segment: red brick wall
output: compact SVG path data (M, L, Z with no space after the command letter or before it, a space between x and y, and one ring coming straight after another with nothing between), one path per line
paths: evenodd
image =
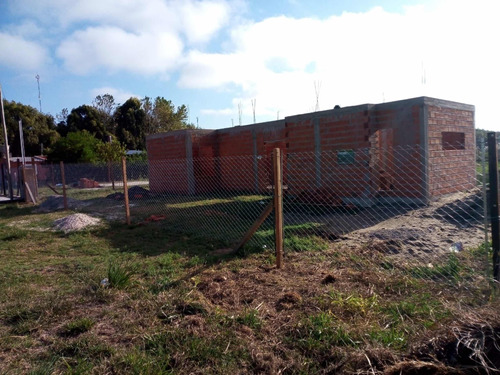
M428 158L429 188L430 196L434 196L456 192L472 188L475 184L475 145L474 112L469 110L453 109L436 106L428 106ZM465 137L464 149L444 149L442 134L444 132L449 132L464 133Z
M284 120L212 131L186 130L151 136L147 138L151 190L182 193L193 192L200 193L224 190L266 192L272 180L272 149L280 147L284 156L284 182L289 185L288 194L299 195L307 191L328 196L370 198L380 196L422 199L428 195L438 195L470 187L470 176L474 169L474 132L473 109L459 110L464 105L427 98L417 98L403 101L373 105L363 105L288 117ZM441 132L465 132L465 150L442 150ZM352 149L355 153L355 163L339 164L337 152ZM191 156L193 160L191 175L185 159ZM191 151L186 154L186 146L191 143ZM322 159L318 163L318 154Z
M175 131L168 133L163 133L152 135L147 138L147 150L149 165L149 172L150 190L155 193L162 192L167 192L180 194L184 194L188 192L188 180L186 164L186 138L191 135L185 131Z

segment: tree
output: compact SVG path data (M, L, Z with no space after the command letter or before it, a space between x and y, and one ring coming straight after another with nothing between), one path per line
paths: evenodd
M101 140L106 140L109 134L106 129L105 125L102 121L101 115L96 108L88 105L82 105L82 106L72 109L67 118L67 132L87 131L98 139Z
M146 117L145 122L145 130L146 134L151 134L168 131L183 129L194 128L194 125L188 123L188 108L184 104L176 108L171 101L159 96L153 102L150 97L145 97L142 101L142 108L144 109Z
M58 132L61 136L66 136L68 132L67 121L67 117L68 119L69 112L67 108L63 108L60 113L56 114L56 119L57 123L56 128Z
M21 156L21 151L19 133L19 120L22 120L24 137L25 155L30 156L39 155L42 151L42 144L45 151L49 150L59 137L56 127L54 123L54 118L50 115L43 114L33 107L12 101L4 100L5 119L6 123L10 150L13 156Z
M125 148L117 141L113 141L111 142L103 142L99 143L96 151L98 156L99 160L108 162L119 161L125 154Z
M116 108L116 104L114 98L111 94L105 94L103 95L99 95L92 101L92 105L98 112L101 118L101 122L105 125L106 130L110 133L115 134L115 124L113 119L113 115Z
M97 150L102 142L97 139L87 131L68 132L67 136L59 139L54 145L48 156L48 161L55 162L63 161L67 163L79 163L77 162L93 163L99 161L99 157Z
M139 99L135 98L130 98L122 105L117 107L114 117L116 125L116 136L120 143L122 143L128 149L132 149L145 150L145 121L146 117L145 112L141 107L141 103Z

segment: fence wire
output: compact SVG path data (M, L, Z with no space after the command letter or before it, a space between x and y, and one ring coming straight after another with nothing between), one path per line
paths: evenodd
M408 277L480 289L489 285L491 278L491 250L488 239L485 178L486 162L481 149L475 154L469 150L451 150L429 153L417 146L380 149L355 149L292 154L283 152L284 214L284 239L285 267L287 256L295 252L315 251L324 252L332 262L332 268L354 268L400 274ZM234 248L272 199L273 177L272 158L266 155L252 156L200 158L128 163L126 170L132 223L152 223L166 229L202 239L210 251ZM125 216L121 162L101 165L67 164L64 169L70 208L94 213L113 220L123 220ZM273 215L269 215L244 248L245 252L273 251L275 231ZM46 187L46 195L61 191L62 175L59 165L46 165L39 172L39 184Z

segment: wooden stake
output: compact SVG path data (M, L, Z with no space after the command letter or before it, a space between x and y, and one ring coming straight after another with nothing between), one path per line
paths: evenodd
M60 166L62 183L63 193L64 210L68 210L67 194L66 189L66 182L65 178L64 165L63 161L60 161Z
M282 191L282 171L280 149L275 147L273 154L274 178L274 200L275 222L275 240L276 262L276 267L279 269L283 267L283 214Z
M123 183L124 195L125 203L126 217L126 221L127 225L131 225L130 211L129 200L128 191L127 180L126 159L125 157L122 157L122 167Z
M272 201L271 200L259 217L253 224L250 229L246 232L244 236L237 246L233 249L233 253L235 253L239 251L250 239L260 226L262 224L272 211L274 206L274 202Z
M499 196L498 162L498 148L496 138L496 133L491 132L487 134L488 140L488 151L490 194L491 233L492 237L493 258L492 256L493 268L493 276L496 281L500 281L500 259L499 255L500 249L500 219Z

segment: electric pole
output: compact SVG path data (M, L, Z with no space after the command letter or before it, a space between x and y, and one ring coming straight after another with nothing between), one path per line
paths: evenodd
M8 142L7 131L5 119L3 100L1 84L0 86L0 99L1 119L3 128L3 132L5 149L7 168L9 191L10 199L13 200L13 196L12 177L11 170L10 157L9 153L10 153Z

